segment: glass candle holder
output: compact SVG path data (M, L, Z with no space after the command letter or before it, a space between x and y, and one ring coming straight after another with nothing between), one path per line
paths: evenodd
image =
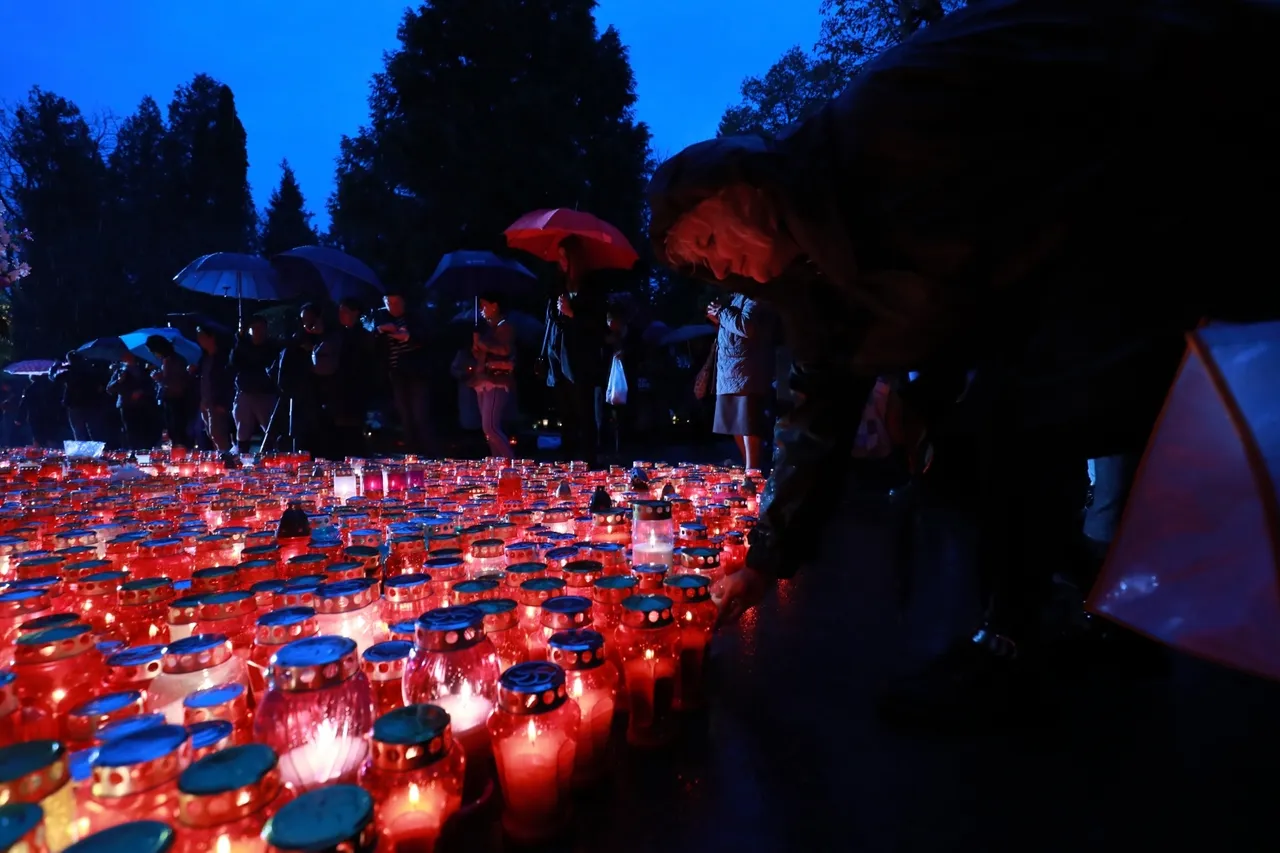
M637 564L632 568L632 573L637 580L637 592L642 593L648 593L661 594L663 590L663 584L671 567L667 564L657 563L659 564Z
M234 731L233 743L246 743L251 736L252 724L249 689L243 684L232 682L193 692L183 699L184 724L188 727L210 720L224 720L232 724Z
M528 651L524 633L519 629L518 612L518 603L513 599L501 598L479 601L475 605L484 615L484 630L496 650L499 672L504 671L514 665L528 660Z
M304 576L286 580L283 588L274 595L271 609L277 609L296 606L315 607L317 598L316 591L324 579L319 576Z
M612 575L599 578L593 586L593 609L592 613L593 629L607 637L611 637L613 632L621 622L622 614L622 602L634 593L638 585L638 580L632 576L620 576Z
M375 707L375 715L379 717L403 706L403 678L407 661L413 648L413 642L402 640L387 640L371 646L361 654L361 666L372 687Z
M11 853L49 853L43 812L38 805L24 803L12 803L0 806L0 848Z
M700 575L709 578L714 587L723 577L723 570L720 563L720 553L717 549L709 547L685 547L680 549L674 573Z
M130 561L129 569L131 578L167 577L175 581L190 579L194 566L194 558L185 551L181 540L176 538L162 538L139 542L137 556Z
M261 837L262 824L272 816L282 803L284 789L280 781L275 753L263 744L247 744L227 748L194 762L181 773L178 780L179 801L177 823L179 830L175 853L265 853L266 843Z
M588 538L593 542L627 544L631 541L630 523L625 511L617 508L604 508L592 510Z
M357 785L337 784L306 792L282 806L266 823L262 832L269 853L314 853L318 851L341 851L345 853L374 853L379 843L374 820L374 803L370 794Z
M630 565L627 558L625 545L618 543L611 543L591 542L589 549L589 558L602 564L604 575L622 575L627 574Z
M489 577L483 577L457 583L453 587L451 594L451 604L455 606L474 604L480 601L498 597L499 591L502 585L497 579Z
M127 581L120 586L117 633L127 646L155 643L166 643L171 639L167 618L168 606L176 597L171 579L163 577L150 578Z
M382 849L390 853L431 853L444 825L461 808L466 764L463 751L454 741L448 714L434 705L412 705L389 712L375 721L372 738L372 761L361 771L360 784L371 793L375 802L375 819Z
M19 588L0 592L0 666L7 666L13 662L14 644L19 634L19 626L29 621L52 613L52 604L49 596L45 590L36 588Z
M70 611L78 615L83 622L92 626L100 639L123 639L118 629L120 618L118 612L120 607L119 596L120 588L127 578L127 572L109 571L87 575L69 583L68 587L75 599Z
M166 610L165 620L168 627L170 641L177 641L190 637L194 632L194 627L198 619L199 607L202 601L202 596L196 595L184 595L170 601Z
M238 568L230 565L218 565L194 570L190 587L192 594L199 594L231 591L241 587Z
M176 840L174 831L167 823L151 820L125 822L85 837L66 849L65 853L137 853L171 853Z
M498 704L488 723L503 799L502 825L509 835L520 842L537 842L554 837L566 827L571 816L571 789L581 717L577 704L568 698L564 670L552 663L537 661L520 664L504 672L499 682Z
M509 567L521 563L537 562L541 550L540 543L532 541L519 541L506 544L504 548L504 557L505 565Z
M357 496L359 492L358 485L358 478L351 469L342 469L334 473L332 481L332 492L335 499L339 504L344 505L352 498Z
M315 575L323 578L325 569L330 559L323 554L315 553L303 553L289 558L284 565L287 580Z
M461 558L452 556L440 556L427 559L424 564L424 572L431 577L430 585L433 602L436 607L448 607L451 602L451 589L454 584L466 579L466 564Z
M507 589L507 594L512 597L517 596L519 587L524 581L536 578L549 577L549 570L547 564L542 562L522 562L509 565L504 576L504 585Z
M93 782L88 794L79 804L78 835L97 832L126 822L152 820L170 823L176 815L177 799L177 778L190 762L191 746L187 730L179 725L159 725L103 742L92 760Z
M380 617L384 625L388 627L406 619L416 620L421 614L434 607L430 585L431 577L423 573L398 574L388 578L382 583L382 600L380 604Z
M548 549L544 554L544 559L547 565L548 574L552 576L562 576L565 566L570 563L587 557L583 549L575 545L566 545Z
M485 538L472 542L467 560L469 577L474 578L484 573L492 571L501 571L505 569L505 544L501 539Z
M224 720L208 720L187 727L191 739L192 749L192 762L196 761L234 745L235 731L233 724Z
M29 740L0 747L0 804L21 803L39 805L45 817L47 843L51 850L62 851L76 839L75 797L68 766L68 753L63 745L53 740Z
M319 633L348 637L356 642L358 650L362 652L384 638L384 629L379 617L378 581L363 579L321 584L317 590L316 617Z
M171 724L182 724L184 720L183 700L191 693L225 683L234 682L248 685L247 671L243 660L235 654L231 642L224 634L195 634L190 637L170 644L166 649L162 662L162 671L153 681L148 690L147 703L149 711L163 713Z
M662 500L641 500L633 504L633 519L631 545L633 564L659 564L672 565L676 536L675 524L670 503Z
M712 600L710 592L711 580L704 576L685 574L667 578L664 585L665 593L673 602L673 613L681 634L681 646L676 701L677 709L694 709L705 705L706 664L709 646L718 616L718 609Z
M84 749L93 745L99 730L105 725L142 714L145 709L145 697L142 691L129 690L103 694L77 706L69 711L66 722L66 746L73 751Z
M579 786L596 781L604 774L620 679L617 668L606 656L604 639L598 632L588 629L557 632L548 640L548 660L564 668L568 694L579 706L581 722L574 768L574 784Z
M198 619L194 627L194 634L221 634L229 639L236 654L242 659L247 659L254 640L257 615L257 601L253 593L246 590L229 591L204 594L198 609Z
M570 561L563 566L562 576L566 584L566 595L580 595L590 598L592 594L591 590L595 581L604 575L604 565L597 561L586 559Z
M0 669L0 744L10 744L18 741L22 728L23 718L17 693L16 676L10 669Z
M147 693L153 680L161 673L165 646L158 643L127 647L111 653L105 660L105 675L104 684L107 689L115 691L137 690Z
M669 743L675 734L675 704L678 688L681 630L674 620L672 599L658 595L630 596L623 603L622 621L615 634L627 695L628 713L627 742L639 746L654 746Z
M525 632L530 649L543 644L540 621L542 604L550 598L565 595L566 583L562 578L556 577L532 578L523 582L517 592L517 599L520 605L519 619L521 629Z
M257 618L254 639L246 664L251 688L255 697L261 697L265 691L271 656L281 647L296 640L314 636L318 633L315 610L310 607L286 607L264 613Z
M255 739L272 747L279 754L281 779L293 790L306 791L329 783L355 781L357 771L368 752L368 735L374 719L373 694L368 680L361 670L355 641L345 637L320 635L290 643L274 653L269 672L268 689L257 710L254 727Z
M84 623L45 629L21 637L15 645L14 673L20 702L30 714L28 736L50 736L61 738L66 736L65 722L68 711L92 698L98 691L105 675L103 659L96 646L92 628Z
M535 645L530 643L530 660L544 659L546 655L546 643L553 634L562 631L579 629L591 626L593 602L590 598L565 595L546 600L540 609L541 640Z

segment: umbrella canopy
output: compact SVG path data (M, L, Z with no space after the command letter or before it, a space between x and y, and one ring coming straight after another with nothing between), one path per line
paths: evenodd
M515 260L500 257L489 251L456 251L443 256L433 274L426 284L427 289L445 299L472 299L488 291L496 291L509 295L515 294L536 286L537 280L535 275Z
M507 321L513 325L518 343L527 344L537 344L542 340L545 330L545 323L540 319L522 311L511 311L507 313ZM475 320L472 310L465 310L453 317L452 322L470 324Z
M589 213L559 208L533 211L521 217L504 231L509 247L522 250L548 261L558 261L558 246L565 237L575 235L581 238L585 262L591 269L630 269L638 260L638 255L624 235L613 225Z
M116 362L121 360L125 354L131 352L119 336L108 336L94 339L87 343L77 348L76 352L88 360Z
M285 287L300 295L325 296L335 302L350 298L369 304L380 300L386 290L372 269L363 262L337 249L320 246L300 246L272 257L271 262Z
M144 328L121 336L117 339L122 347L140 359L158 365L158 360L145 346L146 339L153 335L164 337L172 343L177 353L190 363L199 362L202 352L198 344L186 338L176 329L166 327L164 328ZM99 339L84 346L88 347L100 341L109 339Z
M655 320L646 327L642 333L641 337L643 342L648 345L658 345L671 331L667 324Z
M1175 648L1223 665L1280 680L1280 418L1280 404L1274 392L1274 377L1280 373L1280 323L1209 326L1189 336L1189 347L1137 473L1119 530L1089 601L1089 609Z
M680 327L669 332L658 341L660 346L671 346L714 335L717 330L715 326L708 324L693 324Z
M14 375L33 376L47 374L56 362L48 359L30 359L12 363L4 368L4 372Z
M238 253L221 252L201 256L192 262L174 277L179 287L196 292L240 300L272 301L292 298L301 294L285 290L271 264L261 257Z

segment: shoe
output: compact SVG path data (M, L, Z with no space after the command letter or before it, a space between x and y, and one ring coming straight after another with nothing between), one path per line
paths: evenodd
M970 639L957 641L941 656L916 674L891 683L878 697L877 709L881 717L890 724L947 731L964 731L1003 726L1033 710L1038 692L1012 640L983 628Z

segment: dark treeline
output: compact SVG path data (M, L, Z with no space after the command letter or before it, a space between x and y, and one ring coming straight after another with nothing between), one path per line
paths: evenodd
M13 357L53 357L92 338L164 323L166 313L195 310L227 316L224 301L178 290L171 278L193 258L212 251L278 252L304 243L327 242L369 262L388 285L415 291L430 275L442 254L459 248L500 249L502 229L522 213L539 207L579 207L614 222L643 250L643 191L651 163L648 129L634 117L635 87L627 53L617 32L596 30L593 0L435 0L405 14L398 33L399 43L371 84L369 122L339 145L329 233L317 235L300 189L286 161L267 209L256 211L249 188L246 137L231 88L203 73L176 89L166 109L149 96L125 119L89 115L59 94L38 88L0 114L0 195L13 214L12 226L32 232L22 251L33 272L9 292ZM629 285L649 301L649 276L638 269Z

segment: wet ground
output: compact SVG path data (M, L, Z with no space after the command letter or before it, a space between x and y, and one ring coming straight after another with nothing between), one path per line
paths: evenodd
M1140 679L1103 671L1052 684L1043 698L1056 713L1015 730L977 736L941 736L896 732L879 723L872 709L876 686L959 631L973 613L973 595L954 555L956 543L936 542L932 574L916 578L917 595L904 618L890 561L891 528L880 515L847 507L826 541L824 558L774 595L741 625L717 638L714 661L717 684L708 714L687 719L683 741L670 752L650 755L619 749L613 776L580 803L574 834L545 849L588 853L760 851L1097 851L1273 849L1280 745L1277 688L1182 658L1174 659L1168 675ZM441 853L510 849L491 820L464 825Z

